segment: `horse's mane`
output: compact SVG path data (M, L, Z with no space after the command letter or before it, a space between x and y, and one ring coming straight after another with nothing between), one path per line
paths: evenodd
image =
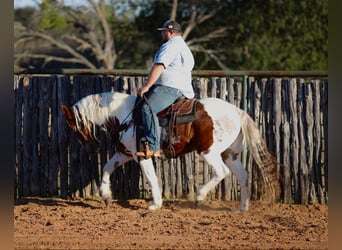
M104 92L97 94L89 95L85 97L80 100L72 107L74 112L77 129L80 130L82 125L90 129L90 122L91 122L100 126L104 124L109 118L109 117L114 116L117 110L125 101L130 95L118 92ZM93 133L95 136L95 126L93 126Z

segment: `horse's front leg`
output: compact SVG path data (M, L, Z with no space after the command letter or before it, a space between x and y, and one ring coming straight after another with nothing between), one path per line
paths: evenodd
M103 169L102 179L100 189L100 193L102 198L105 202L107 206L109 205L112 199L112 194L110 184L110 177L114 170L118 167L122 165L126 162L132 159L132 158L126 155L118 153L116 153L105 165Z
M161 208L162 206L162 198L160 189L158 183L158 179L156 175L153 163L151 157L150 159L142 160L139 162L143 173L147 179L148 182L151 187L153 200L153 204L152 204L147 208L150 210L156 210Z

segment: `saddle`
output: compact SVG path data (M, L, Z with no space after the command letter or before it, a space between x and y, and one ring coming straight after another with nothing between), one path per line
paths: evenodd
M161 135L161 145L163 149L165 156L169 158L173 158L176 157L176 153L174 149L174 144L180 141L180 136L186 137L190 134L191 124L196 118L195 112L198 101L197 99L189 99L183 96L182 96L175 101L175 102L165 109L161 111L157 114L159 122L159 126L163 128L163 130L167 134ZM141 108L142 102L137 99L138 106L135 110L133 114L133 118L135 122L136 128L137 148L137 152L145 152L149 151L148 144L142 144L140 141L143 135L143 128L141 122ZM186 129L182 128L181 133L177 126L182 124L185 124ZM147 154L144 154L145 158L148 158Z
M171 124L170 123L174 125L179 124L183 124L189 122L191 122L195 120L195 104L197 103L197 99L187 99L186 97L182 96L181 97L177 99L174 103L164 110L160 111L157 115L159 120L159 125L162 127L168 126Z

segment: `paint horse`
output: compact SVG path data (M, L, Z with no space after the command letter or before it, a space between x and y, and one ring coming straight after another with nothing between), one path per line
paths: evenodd
M206 163L213 167L213 173L211 179L199 189L196 195L196 203L206 199L207 193L211 190L232 172L237 177L240 187L240 205L237 211L247 211L249 207L249 196L247 184L248 174L241 164L240 157L244 143L246 143L258 167L258 174L257 183L261 194L259 198L274 203L280 196L280 186L277 173L272 156L268 151L265 142L251 117L244 111L221 99L213 98L199 99L195 109L195 119L191 124L185 137L178 134L175 156L196 150ZM99 128L108 132L112 138L116 140L117 150L110 160L104 166L100 190L101 195L107 205L111 202L112 196L110 185L110 175L118 167L129 161L134 160L139 163L142 171L151 187L153 202L147 209L154 210L162 208L162 196L152 159L137 158L137 154L135 126L132 117L132 110L134 109L137 96L117 92L113 93L103 93L86 96L71 107L61 105L68 125L73 131L83 146L89 151L95 151L101 144L96 135Z

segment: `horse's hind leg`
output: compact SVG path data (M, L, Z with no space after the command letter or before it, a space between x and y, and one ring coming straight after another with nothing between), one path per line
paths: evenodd
M214 153L204 154L206 153L201 153L202 158L210 165L214 168L214 172L210 181L201 187L196 197L196 202L203 201L206 197L208 192L214 188L222 179L230 173L229 170L224 163L220 155L221 154Z
M240 159L240 155L242 150L243 150L243 135L240 133L238 137L232 145L225 152L221 153L225 163L233 174L237 177L240 187L240 206L237 211L240 212L247 211L249 207L248 181L248 174L246 170L244 169Z
M247 182L248 180L248 176L247 172L243 167L241 162L239 158L239 155L235 156L230 155L228 159L224 160L229 168L233 174L237 177L240 187L240 207L236 210L239 212L248 211L249 205L249 198Z

